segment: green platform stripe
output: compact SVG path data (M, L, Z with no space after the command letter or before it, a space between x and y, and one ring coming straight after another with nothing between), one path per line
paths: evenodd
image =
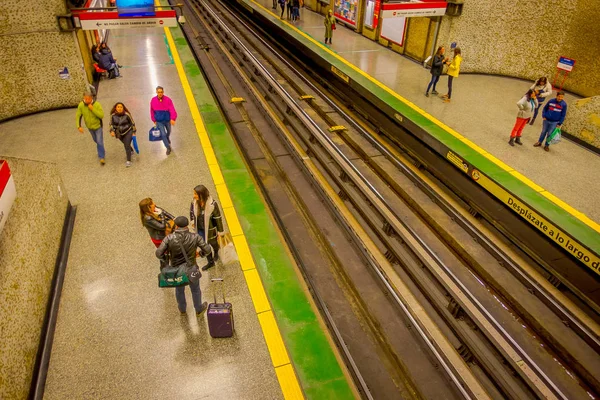
M171 28L172 33L187 76L204 122L231 197L271 304L284 340L306 396L311 399L353 399L353 392L317 319L295 271L295 267L281 242L278 232L273 225L260 195L227 127L216 103L181 31L177 28Z
M424 115L356 71L347 64L336 57L328 50L309 41L297 31L279 18L275 17L250 0L235 0L240 3L244 3L262 15L274 24L286 31L289 35L301 42L326 61L350 77L350 79L370 92L397 112L421 128L428 134L451 149L455 153L515 196L525 202L539 213L586 246L595 254L600 255L600 234L575 216L534 190L529 186L514 176L508 173L495 163L485 157Z

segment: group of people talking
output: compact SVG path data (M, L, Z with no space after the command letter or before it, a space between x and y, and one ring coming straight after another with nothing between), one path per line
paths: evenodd
M213 267L219 258L219 246L218 237L225 234L220 208L216 200L212 198L207 188L203 185L197 185L193 191L193 199L190 204L189 217L181 216L176 217L164 210L158 208L151 198L146 198L140 201L139 205L141 222L148 232L152 243L157 247L155 255L161 262L161 268L169 264L176 266L186 262L186 256L195 263L196 257L206 257L208 263L201 268L204 272ZM203 314L207 307L207 303L202 301L199 281L189 285L192 295L195 310L197 315ZM187 308L184 287L175 287L176 297L180 313L185 316Z

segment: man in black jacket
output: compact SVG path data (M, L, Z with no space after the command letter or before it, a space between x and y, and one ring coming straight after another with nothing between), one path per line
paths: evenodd
M165 237L161 244L157 249L155 254L163 263L167 263L167 254L169 254L170 262L171 267L178 266L186 263L184 251L191 263L196 263L196 250L200 248L200 253L202 257L212 254L212 249L210 245L206 244L201 236L189 231L188 226L189 222L187 217L180 216L175 219L176 228L174 232ZM199 281L189 284L195 309L197 315L201 315L207 308L207 302L202 303L201 298L201 291ZM179 310L183 316L186 314L187 303L186 301L184 287L176 287L176 297Z

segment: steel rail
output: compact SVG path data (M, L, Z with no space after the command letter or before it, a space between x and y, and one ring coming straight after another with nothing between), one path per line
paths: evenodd
M418 247L405 237L403 238L418 258L426 265L430 265L429 261L420 255L424 253L428 255L460 289L466 295L468 299L518 355L537 376L542 381L544 386L540 386L537 379L532 379L522 365L514 357L510 357L516 369L523 372L525 378L540 394L547 395L553 393L563 399L568 399L551 379L544 372L527 353L468 289L465 285L435 253L415 231L399 218L392 208L382 195L344 154L308 114L282 86L245 45L211 8L204 4L204 8L210 13L212 17L240 48L242 53L250 60L257 72L262 71L262 75L272 89L276 91L287 106L305 126L324 148L329 149L330 153L344 171L358 186L362 185L368 189L363 191L366 196L371 198L371 202L393 227L398 234L401 229L406 230L417 243ZM479 325L482 319L474 317L475 322ZM503 351L507 349L498 342ZM464 310L470 310L462 303ZM199 4L205 2L198 0Z
M389 282L387 278L379 268L374 268L381 281L417 331L456 387L465 399L473 399L470 393L464 388L461 380L449 365L446 360L441 354L435 344L430 338L425 331L418 320L413 316L411 312L398 295L395 289ZM203 0L193 0L196 2L202 4L203 7L229 36L230 34L231 39L236 41L238 46L242 49L243 54L254 64L255 68L260 68L267 76L274 90L278 90L279 94L292 103L290 108L299 108L291 96L284 90L280 86L275 79L254 56L250 50L246 47L218 16ZM305 119L312 121L309 116L305 114ZM320 129L315 124L313 128Z
M583 339L596 350L600 352L600 337L594 333L578 318L568 310L564 306L558 299L540 285L511 258L459 212L440 196L416 174L396 157L384 146L370 134L356 121L315 85L302 73L289 62L261 36L256 35L256 39L275 55L278 59L326 102L331 107L357 130L362 137L366 139L392 163L414 182L430 197L434 199L451 218L455 219L460 226L467 230L469 234L477 239L479 243L489 251L497 260L510 269L512 273L526 282L537 294L541 296L543 301L549 304L561 318L566 319L567 323L576 326L579 331L585 335ZM253 30L238 14L232 13L232 17L252 33Z

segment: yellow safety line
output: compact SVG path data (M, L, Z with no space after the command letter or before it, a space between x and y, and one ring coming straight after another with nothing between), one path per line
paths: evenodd
M525 177L513 168L502 162L490 153L486 151L469 140L410 101L401 96L396 92L348 61L293 25L281 19L281 22L324 50L367 79L410 107L414 110L434 123L477 152L496 164L505 171L510 173L520 181L548 199L561 208L569 213L594 230L600 233L600 225L579 211ZM279 16L269 10L259 3L254 0L247 0L250 1L267 13L279 19Z
M286 400L304 399L296 374L290 360L279 329L251 254L243 231L240 224L225 182L218 164L204 124L200 114L177 50L169 29L165 27L165 33L174 61L192 116L216 189L220 199L222 208L229 227L244 275L270 355L281 390Z

